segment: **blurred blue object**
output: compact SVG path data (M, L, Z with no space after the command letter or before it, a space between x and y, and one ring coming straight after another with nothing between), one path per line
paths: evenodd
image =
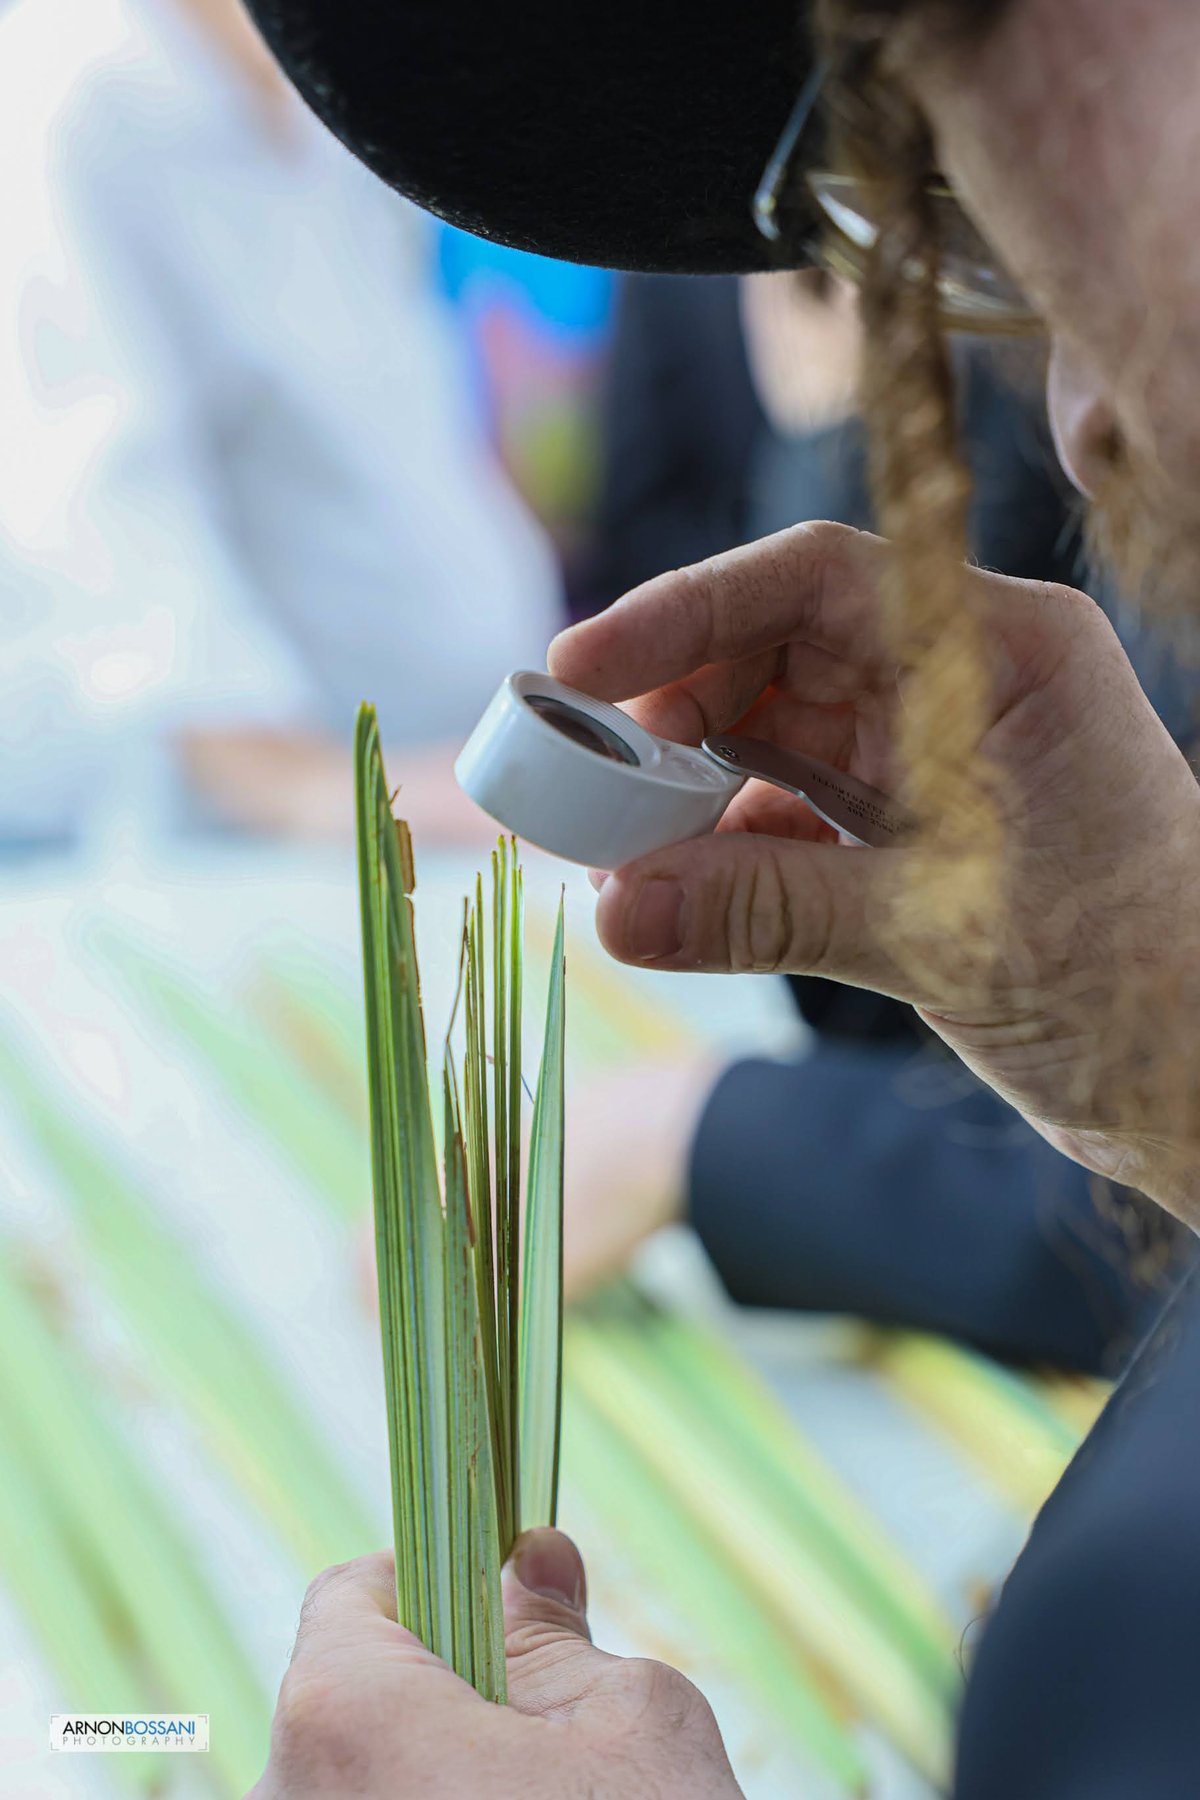
M548 337L573 342L579 349L589 349L607 340L612 314L616 277L609 271L564 263L495 244L439 221L435 223L437 272L445 296L471 313L478 304L502 300L520 311Z

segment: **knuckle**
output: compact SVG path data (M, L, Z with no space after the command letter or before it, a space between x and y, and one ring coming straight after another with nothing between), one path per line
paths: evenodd
M833 890L818 859L813 859L807 878L801 924L795 911L792 916L793 940L791 966L816 974L838 974L834 952L837 924L836 905Z
M328 1594L347 1579L347 1573L355 1566L349 1562L325 1568L309 1582L301 1605L296 1640L297 1647L303 1644L319 1623Z
M582 1640L578 1639L577 1630L571 1629L574 1617L564 1605L556 1618L521 1619L509 1624L505 1634L506 1655L510 1662L538 1656L544 1653L560 1653L573 1651Z
M1128 660L1116 632L1100 606L1090 596L1058 583L1040 585L1029 595L1033 610L1025 614L1026 627L1033 626L1017 644L1018 666L1039 685L1045 685L1066 671L1087 685L1096 679L1098 671L1123 667Z
M272 1729L272 1758L283 1777L296 1777L347 1771L361 1760L361 1735L352 1728L343 1684L323 1673L292 1671L283 1678Z
M724 573L723 557L715 556L698 562L684 565L672 571L668 591L670 598L670 616L664 623L667 627L675 618L693 624L698 620L703 621L702 647L697 650L698 662L709 661L719 630L718 623Z
M394 1556L391 1550L370 1553L325 1568L310 1581L302 1603L298 1639L303 1639L309 1629L319 1623L328 1598L344 1588L355 1589L377 1586L390 1593L394 1583Z
M653 1732L655 1736L688 1734L698 1747L720 1742L719 1729L711 1707L691 1681L674 1667L652 1659L631 1659L623 1665L625 1697L632 1715L631 1723Z
M628 1696L642 1714L653 1714L656 1728L666 1726L677 1728L685 1722L699 1696L689 1680L675 1669L654 1659L632 1659L625 1667Z
M787 537L797 544L804 544L809 554L832 559L842 556L854 545L860 542L864 534L854 527L831 520L816 520L803 522L786 528Z
M311 1623L314 1617L319 1613L324 1595L344 1581L355 1565L350 1561L325 1568L308 1583L301 1609L301 1624Z
M1045 599L1060 607L1077 613L1082 618L1104 618L1102 610L1093 599L1083 592L1064 583L1056 582L1046 582L1043 591Z
M777 852L763 844L736 871L725 892L722 927L728 953L729 968L736 972L772 973L792 967L801 950L798 940L793 896L787 873Z
M738 642L745 628L748 606L745 577L734 553L723 552L704 561L684 568L674 590L674 600L681 620L686 619L691 625L702 620L702 631L695 644L695 659L698 667L723 661L731 644Z
M1091 597L1081 591L1061 583L1046 583L1038 597L1039 604L1056 617L1064 630L1074 636L1092 635L1100 639L1109 639L1119 647L1119 641L1109 619L1099 604Z
M800 557L812 568L814 583L820 590L828 592L837 584L843 583L848 572L860 564L864 540L869 535L857 528L829 520L803 522L787 529L788 550Z

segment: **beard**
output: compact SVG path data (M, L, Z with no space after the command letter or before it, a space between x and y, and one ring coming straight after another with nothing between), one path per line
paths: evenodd
M1108 473L1094 494L1087 519L1087 548L1093 561L1116 580L1125 603L1145 614L1148 622L1163 628L1173 650L1188 662L1200 664L1200 496L1183 493L1171 483L1160 465L1120 444L1112 448Z

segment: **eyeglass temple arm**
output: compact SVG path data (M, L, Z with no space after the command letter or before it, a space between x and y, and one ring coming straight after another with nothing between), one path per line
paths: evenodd
M829 59L820 59L814 66L803 86L772 153L753 197L752 214L756 227L763 238L772 243L779 242L781 233L778 217L778 206L797 147L813 115L829 69Z

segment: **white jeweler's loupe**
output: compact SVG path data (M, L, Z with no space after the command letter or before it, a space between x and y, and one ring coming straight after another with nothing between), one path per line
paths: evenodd
M750 737L715 733L696 749L656 737L615 706L576 691L546 674L519 672L506 678L455 762L459 785L485 811L514 834L560 857L601 869L615 869L651 851L711 831L747 778L762 779L799 797L851 842L874 846L892 845L913 827L911 814L885 794L815 759Z

